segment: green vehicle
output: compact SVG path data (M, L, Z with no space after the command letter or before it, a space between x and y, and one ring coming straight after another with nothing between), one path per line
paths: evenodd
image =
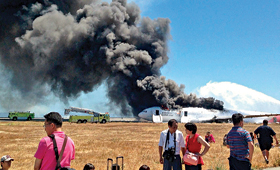
M110 115L107 113L93 113L92 115L82 116L75 115L71 115L69 118L69 122L74 123L88 123L86 122L95 123L105 123L110 121Z
M34 113L30 113L30 111L26 112L9 112L8 118L14 120L12 121L21 120L29 120L27 121L34 119L35 114Z

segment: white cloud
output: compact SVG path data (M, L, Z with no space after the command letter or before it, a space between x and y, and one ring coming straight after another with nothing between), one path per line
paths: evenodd
M209 82L204 86L199 88L197 94L200 97L213 97L224 102L224 107L228 109L241 110L246 110L266 112L275 113L280 113L280 101L273 98L262 93L244 86L235 83L229 82Z

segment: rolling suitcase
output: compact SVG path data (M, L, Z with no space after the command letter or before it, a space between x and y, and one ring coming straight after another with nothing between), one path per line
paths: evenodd
M123 156L120 156L116 157L116 162L117 163L113 164L113 159L109 158L107 160L107 170L120 170L120 165L118 165L118 159L121 158L122 158L122 170L123 170ZM109 168L110 162L112 166L111 165L111 169L109 169Z

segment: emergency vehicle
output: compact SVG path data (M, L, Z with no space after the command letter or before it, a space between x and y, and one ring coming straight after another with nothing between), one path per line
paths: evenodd
M8 118L12 119L13 121L20 120L29 120L27 121L34 119L35 115L34 113L30 113L30 111L26 112L9 112Z
M108 112L104 113L102 113L96 112L90 109L79 108L75 107L70 107L70 109L65 109L65 111L64 115L69 115L70 112L77 112L89 114L90 115L70 115L69 120L69 122L74 123L88 123L86 122L95 123L105 123L110 121L110 116Z

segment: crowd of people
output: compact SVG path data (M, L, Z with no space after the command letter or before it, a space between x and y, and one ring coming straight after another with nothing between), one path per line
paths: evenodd
M178 130L178 122L174 119L168 120L168 129L162 131L160 135L159 144L159 161L163 166L163 170L182 170L182 162L184 165L186 170L201 170L204 163L202 158L210 149L210 143L215 143L214 136L209 132L207 132L205 138L204 138L197 133L197 126L193 123L187 123L183 126L185 127L186 138L183 137L183 133ZM257 139L264 158L266 163L269 164L269 151L273 145L273 137L275 141L278 145L276 134L268 125L268 121L264 119L263 124L254 131L254 136L244 129L243 128L243 114L237 113L232 115L233 128L224 136L224 143L230 150L229 165L231 170L250 170L254 149L253 139ZM44 116L45 118L44 126L47 136L41 139L37 150L34 156L35 157L34 170L71 170L70 166L71 160L75 159L75 145L71 138L66 135L61 129L63 120L60 114L56 112L50 112ZM11 166L11 162L15 160L10 155L4 155L1 159L1 170L8 170ZM186 153L193 153L197 159L195 164L191 163L180 157L180 150L184 156ZM87 163L82 170L95 170L95 166L91 163ZM143 164L138 170L150 170L149 166Z
M185 166L185 170L201 170L204 163L202 157L209 151L210 147L209 143L215 143L215 140L213 136L210 132L207 132L204 140L197 132L197 126L193 123L186 123L185 126L186 137L184 141L183 137L183 133L177 129L179 125L175 119L171 119L168 123L168 129L162 131L160 135L159 146L159 160L162 165L163 163L163 170L171 170L172 168L178 170L182 170L182 162ZM266 120L263 121L263 125L257 128L254 132L254 136L244 129L243 128L244 123L243 120L243 114L237 113L232 115L232 119L233 125L232 129L226 135L225 133L223 144L227 146L230 150L229 164L230 170L251 170L251 163L254 151L254 147L253 140L257 139L264 158L266 163L269 164L269 151L273 145L273 137L275 140L276 144L279 144L275 133L268 125L268 121ZM184 156L187 153L194 153L198 157L198 161L192 161L192 163L184 159L182 160L180 156L180 150ZM205 148L202 150L202 146Z

